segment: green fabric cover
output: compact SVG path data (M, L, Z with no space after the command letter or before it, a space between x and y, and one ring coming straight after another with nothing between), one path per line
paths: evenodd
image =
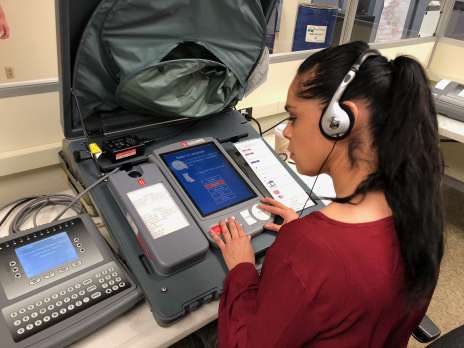
M85 29L76 57L73 81L73 92L77 99L84 119L92 114L112 111L122 107L127 110L156 116L196 118L214 114L234 105L242 97L247 85L247 80L255 67L264 49L265 22L260 3L253 0L102 0Z

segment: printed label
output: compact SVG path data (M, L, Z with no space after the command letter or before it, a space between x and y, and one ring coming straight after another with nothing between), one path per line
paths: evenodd
M135 148L133 149L127 150L120 153L117 153L115 157L116 159L117 160L118 160L135 155L137 150Z
M327 27L328 26L323 26L307 25L306 36L305 41L309 43L324 43L326 39Z
M160 183L130 192L127 194L145 225L148 229L154 239L158 238L184 228L188 226L189 224L186 218L163 184Z

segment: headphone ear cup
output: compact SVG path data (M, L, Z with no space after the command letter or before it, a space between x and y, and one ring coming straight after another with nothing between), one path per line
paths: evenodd
M352 111L348 106L344 104L340 104L340 107L344 110L347 115L349 120L349 124L347 129L343 136L338 138L338 139L342 139L348 136L350 133L353 127L354 127L355 119L354 115Z
M320 119L319 126L321 132L327 139L332 140L340 140L346 137L350 132L354 124L354 117L352 112L350 108L344 105L340 105L338 102L333 104L329 104L324 110Z

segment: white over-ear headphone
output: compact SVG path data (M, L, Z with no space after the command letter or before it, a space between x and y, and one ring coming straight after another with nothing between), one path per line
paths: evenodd
M366 59L372 56L380 56L379 52L375 50L367 50L360 56L350 69L341 82L329 103L323 112L320 119L319 126L323 135L330 140L339 140L345 138L350 132L354 125L354 117L350 109L346 106L340 105L339 101L348 86L355 77L360 67Z

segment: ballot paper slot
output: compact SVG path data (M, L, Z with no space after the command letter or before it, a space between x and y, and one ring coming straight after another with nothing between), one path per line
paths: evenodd
M151 262L149 261L145 255L146 254L142 254L140 255L139 256L140 262L144 268L147 274L154 274L155 272L155 271L152 266Z
M271 194L253 171L237 149L231 143L230 146L223 146L227 152L237 164L244 172L249 179L250 179L261 194L266 197L270 197Z

